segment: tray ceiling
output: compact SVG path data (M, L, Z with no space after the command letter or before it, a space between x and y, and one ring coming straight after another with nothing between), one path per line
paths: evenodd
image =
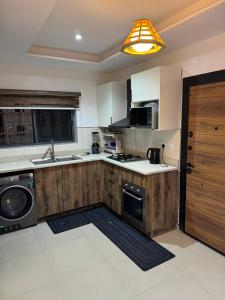
M0 41L1 45L0 52L0 61L5 54L5 60L14 54L29 63L37 63L41 62L45 64L59 63L70 64L75 67L83 67L90 70L111 71L142 61L150 57L131 57L119 52L121 43L128 33L135 19L141 18L141 0L122 0L118 1L90 0L21 0L12 6L12 1L1 0L0 5L1 20ZM143 17L150 18L166 42L167 46L167 52L187 45L196 41L224 31L225 25L224 17L225 9L225 1L207 0L175 0L171 1L161 0L154 1L150 0L144 0L144 10ZM76 41L74 37L75 30L79 31L84 38L80 41Z

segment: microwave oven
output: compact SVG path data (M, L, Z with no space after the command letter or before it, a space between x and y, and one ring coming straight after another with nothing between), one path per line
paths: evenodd
M149 127L153 129L157 129L158 127L158 106L159 105L155 104L147 107L141 107L131 108L130 111L130 126L135 127Z

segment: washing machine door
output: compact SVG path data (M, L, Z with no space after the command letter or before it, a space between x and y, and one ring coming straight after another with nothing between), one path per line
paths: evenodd
M13 185L2 189L0 192L0 216L5 219L8 220L13 220L20 219L27 215L30 211L33 205L33 201L34 201L32 193L26 188L22 186L18 185Z

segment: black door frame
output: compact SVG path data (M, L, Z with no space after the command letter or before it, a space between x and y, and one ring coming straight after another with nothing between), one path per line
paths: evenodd
M189 105L190 87L193 86L207 84L214 83L222 81L225 81L225 70L220 70L222 71L217 71L203 74L184 78L183 81L183 88L182 107L182 111L181 134L181 148L180 179L180 197L179 220L179 226L182 231L185 231L185 215L186 193L186 183L187 157L188 135L188 129L189 109Z

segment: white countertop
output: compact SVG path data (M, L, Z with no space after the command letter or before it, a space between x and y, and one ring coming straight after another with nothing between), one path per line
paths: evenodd
M171 171L178 170L178 168L173 166L163 166L159 164L155 165L156 164L150 164L148 160L133 162L122 163L109 158L107 157L111 155L108 153L103 153L98 154L82 155L75 155L81 158L80 160L74 160L66 162L60 162L38 165L34 165L30 160L25 157L13 157L13 161L5 162L0 162L0 173L14 172L18 171L27 170L32 170L40 168L52 167L56 166L72 164L95 161L101 160L124 168L144 175L149 175L157 173L166 172ZM56 154L58 157L57 153Z

